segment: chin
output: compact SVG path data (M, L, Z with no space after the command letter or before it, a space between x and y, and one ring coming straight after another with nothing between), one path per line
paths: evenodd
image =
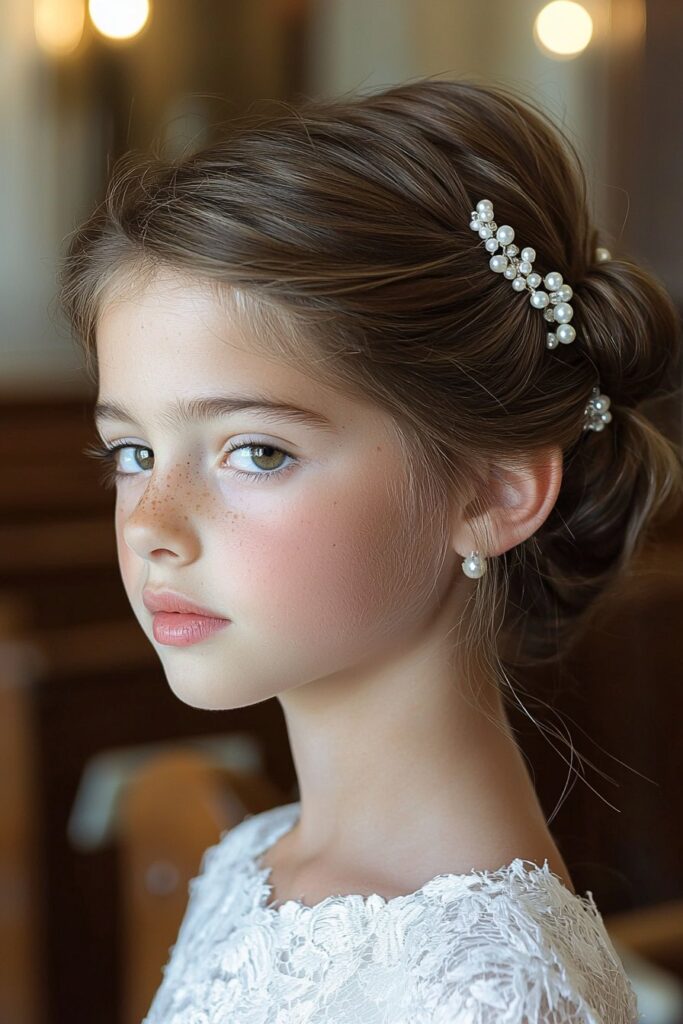
M219 679L209 677L201 670L206 667L200 664L170 665L162 662L167 682L173 695L189 706L200 710L227 711L257 704L276 696L275 692L262 693L254 691L253 687L249 690L229 679L229 673L222 673Z

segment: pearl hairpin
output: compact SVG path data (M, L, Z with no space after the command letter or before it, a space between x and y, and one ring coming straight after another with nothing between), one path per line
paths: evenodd
M532 269L537 253L530 245L521 249L514 243L515 231L510 225L497 225L494 219L493 205L489 199L481 199L471 213L470 228L477 231L490 255L489 265L492 270L503 275L517 292L530 291L530 304L535 308L543 310L544 319L550 324L556 324L555 329L548 332L546 339L546 348L553 349L560 344L570 344L576 339L576 331L572 324L573 310L570 301L574 291L558 271L551 271L543 277ZM612 417L609 411L610 399L595 386L585 410L584 429L602 430ZM611 258L611 253L604 246L596 249L596 260L601 261ZM542 283L548 291L540 289Z
M512 243L516 233L510 225L503 225L498 227L494 220L493 206L489 200L480 200L471 215L470 228L478 231L481 238L485 240L485 248L491 255L488 266L494 271L500 273L511 282L513 289L520 292L526 289L531 290L530 303L534 308L543 309L545 321L558 323L557 329L547 334L547 347L553 349L560 343L568 344L574 341L576 333L570 322L573 316L573 310L570 303L573 293L571 286L563 282L562 275L556 271L548 272L544 278L532 270L537 252L531 247L525 247L520 251L518 246ZM542 283L548 288L547 292L540 289ZM503 253L496 254L500 247Z

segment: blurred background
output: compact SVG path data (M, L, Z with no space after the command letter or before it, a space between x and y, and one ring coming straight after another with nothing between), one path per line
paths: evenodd
M172 157L209 142L213 127L258 101L373 91L422 75L513 85L543 104L572 137L585 161L596 215L605 235L656 273L683 309L683 60L683 4L669 0L587 0L583 3L478 0L181 0L5 0L0 7L0 182L0 454L0 1023L10 1024L135 1024L147 1011L178 928L203 850L246 815L299 797L278 701L212 714L185 706L170 693L156 656L133 617L118 574L113 529L113 491L105 491L82 448L95 437L90 413L96 393L55 303L57 261L69 234L101 198L112 162L127 149L159 146ZM666 523L617 593L604 605L586 642L559 667L529 673L524 683L547 702L527 705L551 729L569 734L584 764L585 779L567 773L570 747L510 712L554 834L579 891L592 891L637 990L643 1024L679 1024L683 1019L683 753L683 523ZM652 418L680 442L682 429L679 399L653 403Z

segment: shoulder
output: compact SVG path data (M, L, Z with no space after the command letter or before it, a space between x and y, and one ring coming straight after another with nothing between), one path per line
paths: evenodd
M517 859L501 869L435 878L426 921L429 932L428 949L420 956L419 975L425 986L423 994L430 1002L433 1024L580 1024L638 1024L636 997L590 892L585 897L572 893L548 867Z

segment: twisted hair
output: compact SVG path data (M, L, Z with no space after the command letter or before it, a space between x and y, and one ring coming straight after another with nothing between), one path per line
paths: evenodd
M494 559L473 590L466 649L499 670L556 659L580 635L598 598L618 580L658 520L683 500L681 445L659 431L641 405L673 384L680 348L680 325L672 300L654 275L621 253L596 263L595 248L606 243L590 217L585 173L573 144L543 111L505 87L424 78L373 94L254 109L230 122L204 148L171 161L154 153L128 153L116 162L102 203L72 235L60 272L60 300L92 371L96 372L96 327L103 304L125 288L138 287L164 266L209 283L231 300L261 345L334 387L369 398L393 415L410 474L413 528L448 549L449 502L471 486L481 507L486 499L483 463L518 460L560 446L564 473L558 499L544 523L528 540ZM493 200L497 222L513 224L517 237L536 250L538 271L559 270L572 287L576 343L548 351L544 317L489 269L487 255L469 228L470 212L481 195ZM582 431L585 405L596 382L611 397L613 420L603 432ZM490 538L483 535L476 547L486 554Z

